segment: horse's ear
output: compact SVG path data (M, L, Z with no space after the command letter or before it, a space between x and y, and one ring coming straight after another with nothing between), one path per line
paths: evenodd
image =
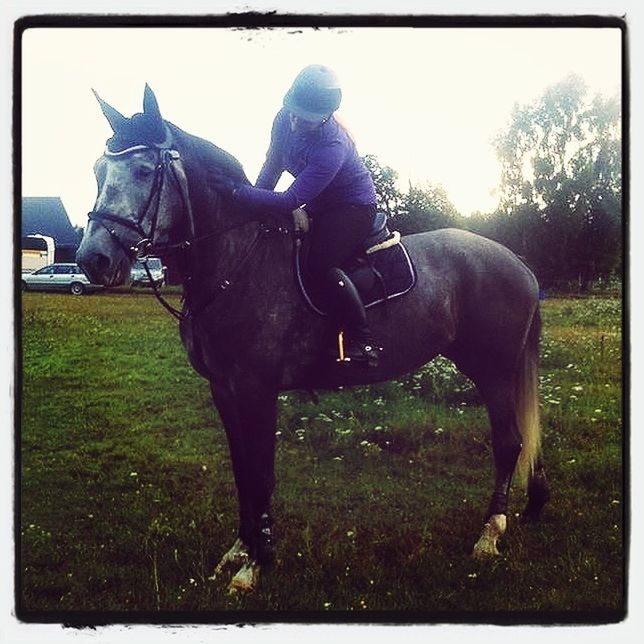
M93 92L100 105L102 111L109 123L112 129L115 133L122 129L128 121L128 119L102 99L94 89L92 89Z
M147 83L146 84L144 94L143 106L145 114L152 117L155 120L160 122L162 119L158 104L156 97L154 93Z

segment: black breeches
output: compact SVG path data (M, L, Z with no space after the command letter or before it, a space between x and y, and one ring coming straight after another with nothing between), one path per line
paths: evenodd
M363 206L346 206L327 211L315 216L311 228L311 246L308 257L307 264L308 271L318 284L323 283L330 269L340 267L356 253L362 243L368 236L372 229L376 208L374 204Z

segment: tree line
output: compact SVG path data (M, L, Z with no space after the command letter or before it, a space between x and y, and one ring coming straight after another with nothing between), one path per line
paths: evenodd
M365 156L365 161L374 178L379 206L390 218L392 226L404 235L447 227L463 228L503 243L524 259L533 270L543 288L588 290L592 284L622 276L622 169L621 102L619 97L605 98L600 95L589 98L587 88L579 77L572 75L548 89L539 99L528 105L515 105L507 129L498 133L493 143L501 165L498 208L492 213L475 213L467 217L457 211L442 186L429 183L402 191L397 187L398 173L372 155Z

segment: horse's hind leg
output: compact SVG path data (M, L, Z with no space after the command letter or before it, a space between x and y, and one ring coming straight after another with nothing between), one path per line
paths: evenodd
M536 461L528 479L528 502L521 516L521 520L527 522L535 522L539 520L543 508L550 498L550 495L548 487L544 468L540 456Z
M521 449L522 443L516 420L514 405L514 390L511 382L494 382L486 378L484 383L477 383L487 405L491 425L492 445L495 468L495 484L486 515L486 522L480 537L474 547L473 556L478 557L498 554L497 541L506 531L509 488Z

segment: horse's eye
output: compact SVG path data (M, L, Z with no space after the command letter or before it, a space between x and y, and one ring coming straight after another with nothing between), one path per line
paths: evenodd
M153 168L142 166L140 166L134 169L134 174L137 179L144 179L150 176L154 172Z

